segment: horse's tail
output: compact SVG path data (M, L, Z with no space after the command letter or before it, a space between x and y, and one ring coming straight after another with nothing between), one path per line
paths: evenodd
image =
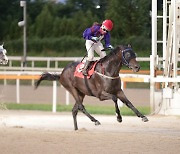
M53 74L46 72L47 73L43 73L39 79L37 79L39 80L35 82L35 89L37 89L41 82L41 81L45 80L52 81L58 81L60 78L60 74Z

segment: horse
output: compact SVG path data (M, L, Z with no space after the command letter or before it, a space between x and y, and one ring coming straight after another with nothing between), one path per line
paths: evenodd
M6 49L3 48L3 45L4 44L0 45L0 64L5 65L8 63L8 57L6 56L7 52Z
M88 112L83 104L83 100L86 95L95 97L99 98L100 101L112 99L115 105L115 110L117 117L117 122L122 122L122 117L117 103L117 99L119 99L128 107L139 117L142 118L142 122L147 122L148 118L137 110L133 105L127 98L121 88L121 80L119 76L120 69L124 65L131 69L135 72L139 72L140 66L136 59L136 55L131 46L119 45L114 49L106 56L97 61L96 65L94 69L95 71L89 79L85 75L84 78L80 78L73 75L75 71L77 66L80 62L73 62L67 65L63 70L61 74L55 74L46 72L41 74L40 78L36 81L35 85L35 89L37 89L41 82L41 81L46 80L52 81L56 80L60 82L70 93L75 99L75 103L72 110L72 114L74 123L74 129L78 131L77 119L77 115L79 110L83 112L86 116L90 118L91 121L95 123L95 125L100 125L100 122L96 119L90 114Z

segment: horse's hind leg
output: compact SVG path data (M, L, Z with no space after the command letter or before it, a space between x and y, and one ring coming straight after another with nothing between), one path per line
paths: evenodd
M95 125L99 125L101 123L97 120L87 112L85 108L82 103L85 95L73 87L69 88L71 89L68 88L69 91L73 96L76 101L76 102L72 110L72 112L74 123L74 129L77 130L78 130L77 121L77 116L78 110L82 111L86 116L90 118L91 121L95 122Z
M100 125L100 122L97 120L92 116L88 113L83 105L84 104L80 104L79 106L79 110L83 112L87 117L89 117L92 122L95 122L95 125Z
M77 122L77 118L78 108L78 104L76 102L72 110L72 112L74 123L74 129L77 130L78 130Z
M147 122L148 121L147 117L140 113L132 104L126 97L123 91L122 90L118 92L120 93L117 94L117 96L121 101L127 105L127 107L128 107L133 110L135 114L139 117L141 117L144 122Z
M90 118L91 121L95 122L95 125L100 125L100 122L97 120L87 112L85 108L82 104L76 103L75 104L72 110L72 113L74 121L74 129L77 130L78 130L77 121L77 116L78 110L82 111L86 116Z
M115 104L115 108L117 119L118 122L122 122L122 117L120 113L120 112L117 101L117 97L115 96L113 96L112 99L113 100Z

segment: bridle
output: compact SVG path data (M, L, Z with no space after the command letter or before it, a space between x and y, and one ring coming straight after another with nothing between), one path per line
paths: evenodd
M122 61L123 65L126 65L129 69L130 67L129 63L132 58L136 58L136 54L135 56L134 52L132 52L133 51L132 48L129 48L122 50ZM125 55L127 51L130 51L132 51L130 52L129 52L130 54L130 56L127 60Z

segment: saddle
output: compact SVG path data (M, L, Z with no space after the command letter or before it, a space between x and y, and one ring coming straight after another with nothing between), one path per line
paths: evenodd
M84 76L82 72L82 71L84 67L84 63L82 62L80 63L76 66L76 68L74 74L75 77L84 78ZM93 75L95 68L96 65L98 61L92 61L89 66L87 78L88 79Z

